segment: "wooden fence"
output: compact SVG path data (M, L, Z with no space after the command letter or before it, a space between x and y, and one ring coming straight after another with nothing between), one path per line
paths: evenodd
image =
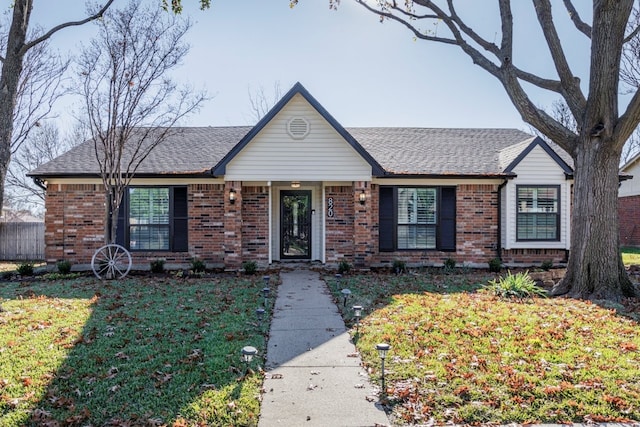
M41 222L8 222L4 223L0 222L0 260L5 261L30 260L44 260L44 235L45 225Z

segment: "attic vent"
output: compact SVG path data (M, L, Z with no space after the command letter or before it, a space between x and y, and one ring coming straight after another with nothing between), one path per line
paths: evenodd
M294 139L304 139L308 135L310 127L309 122L305 118L301 117L295 117L290 119L287 125L287 133Z

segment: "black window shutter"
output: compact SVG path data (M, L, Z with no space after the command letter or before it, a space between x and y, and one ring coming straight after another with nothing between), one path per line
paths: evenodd
M125 188L119 208L117 222L116 239L116 243L128 249L128 245L126 239L127 218L128 204L128 198L129 192L128 188Z
M442 251L456 251L456 196L455 187L441 187L441 193L440 210L438 234L438 249Z
M173 246L172 250L175 252L184 252L188 251L188 214L187 191L187 187L174 187L173 190Z
M379 251L393 251L395 248L395 218L394 187L380 187L379 194Z

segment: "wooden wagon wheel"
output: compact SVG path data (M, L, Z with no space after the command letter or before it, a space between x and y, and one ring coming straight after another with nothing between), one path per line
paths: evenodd
M132 259L129 251L122 246L117 244L108 244L98 249L94 254L92 258L91 265L93 271L96 276L101 279L121 279L125 277L131 269L132 263Z

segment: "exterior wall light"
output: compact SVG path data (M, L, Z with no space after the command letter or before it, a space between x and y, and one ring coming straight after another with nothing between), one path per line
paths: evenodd
M232 187L229 192L229 200L230 204L235 204L236 198L236 192Z
M292 181L291 184L291 188L300 188L301 185L299 181Z
M366 195L365 190L362 190L360 194L359 195L359 201L361 205L364 205L366 201Z

